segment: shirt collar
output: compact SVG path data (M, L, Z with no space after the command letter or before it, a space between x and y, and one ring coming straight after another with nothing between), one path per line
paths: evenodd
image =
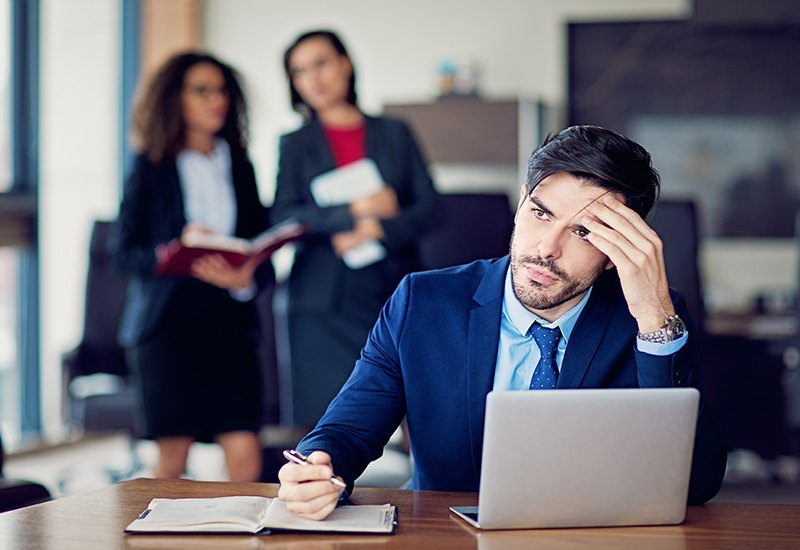
M503 313L521 335L526 335L532 324L537 321L543 326L549 328L560 328L565 344L569 339L572 331L592 292L591 286L577 305L574 306L553 322L547 321L526 309L516 296L513 289L511 275L511 265L509 264L505 279L503 305Z
M204 161L202 160L218 163L224 163L226 159L230 159L230 145L223 139L219 138L215 138L213 148L207 155L195 149L183 149L178 155L179 158L187 159L191 159L191 162Z

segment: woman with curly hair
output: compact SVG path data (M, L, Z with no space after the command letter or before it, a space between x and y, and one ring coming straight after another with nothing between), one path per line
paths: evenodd
M206 53L189 52L173 56L157 71L134 110L135 139L140 153L126 182L115 242L115 264L132 279L119 334L133 372L139 376L144 436L157 440L160 452L154 476L174 479L184 473L190 444L195 441L216 442L223 446L230 480L251 481L260 479L261 457L257 435L261 418L261 381L257 351L259 323L253 300L259 288L274 281L271 263L247 263L235 269L219 255L206 255L192 263L190 276L166 277L154 273L159 247L193 230L250 239L268 227L267 211L259 200L254 170L246 150L246 102L237 72L229 66Z

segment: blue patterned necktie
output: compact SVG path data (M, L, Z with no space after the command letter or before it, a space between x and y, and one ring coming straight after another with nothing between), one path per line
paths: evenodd
M555 389L558 377L558 371L556 361L557 346L561 336L561 332L559 328L545 328L537 322L532 325L530 331L540 350L540 358L533 373L529 387L530 390L547 389Z

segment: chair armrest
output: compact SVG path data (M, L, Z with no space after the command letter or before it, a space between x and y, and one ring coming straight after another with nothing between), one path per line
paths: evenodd
M38 483L21 480L0 478L0 512L4 512L40 503L51 500L51 496L48 490L42 485Z

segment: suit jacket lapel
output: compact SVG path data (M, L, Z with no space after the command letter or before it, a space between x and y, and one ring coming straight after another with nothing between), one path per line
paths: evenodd
M248 238L248 233L247 229L252 222L247 215L250 210L250 205L244 204L247 196L245 186L250 183L244 173L246 166L244 158L240 153L234 154L232 150L230 157L231 161L230 171L236 207L235 235L238 237Z
M473 297L476 304L470 312L467 345L467 365L468 417L471 446L476 473L480 471L486 401L486 395L492 389L496 362L502 312L503 290L503 283L508 265L508 258L491 263Z
M377 127L378 121L371 117L364 115L365 137L365 153L367 157L372 159L380 166L389 158L384 158L383 154L386 150L383 146L383 133L379 131Z
M400 182L394 181L389 181L390 175L395 171L393 162L397 159L392 155L392 150L386 147L384 143L386 138L385 131L381 131L380 124L377 119L364 115L365 135L365 153L366 157L372 159L376 164L385 182L397 188Z
M579 388L587 370L599 347L613 314L613 308L609 302L607 293L602 283L597 281L591 296L573 330L568 344L557 383L557 388Z
M173 160L164 164L166 172L164 191L167 195L170 206L167 210L170 212L170 221L173 225L172 232L178 237L181 233L183 228L187 222L183 194L183 190L181 186L180 177L177 167L177 163Z
M308 160L308 165L314 172L313 176L327 172L335 168L333 156L322 126L319 120L315 118L308 123L308 139L306 140Z

